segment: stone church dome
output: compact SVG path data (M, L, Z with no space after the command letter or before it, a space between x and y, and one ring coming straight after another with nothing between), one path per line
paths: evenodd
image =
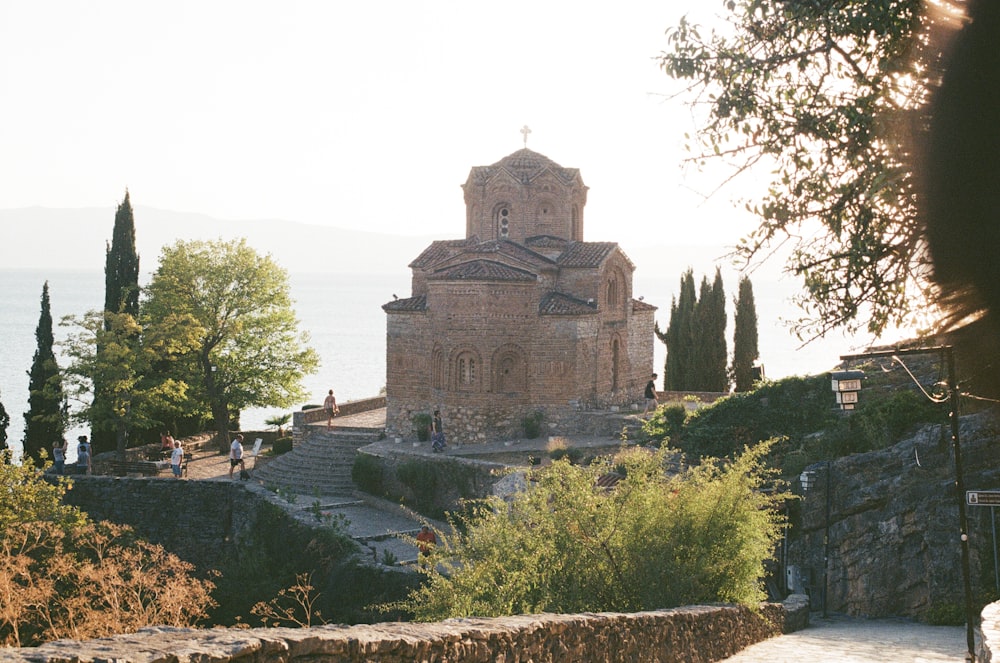
M579 175L579 170L575 168L565 168L544 155L525 148L516 151L490 166L473 167L469 180L477 184L481 184L489 180L502 169L511 175L516 181L527 184L534 180L540 174L549 171L565 183L569 183L575 180Z

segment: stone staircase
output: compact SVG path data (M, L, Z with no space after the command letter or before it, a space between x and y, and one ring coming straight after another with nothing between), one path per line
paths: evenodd
M318 426L312 428L305 440L291 451L261 464L253 473L254 479L265 485L301 494L334 495L351 495L354 489L351 473L357 449L376 441L380 434L379 430L356 428L335 428L331 430Z

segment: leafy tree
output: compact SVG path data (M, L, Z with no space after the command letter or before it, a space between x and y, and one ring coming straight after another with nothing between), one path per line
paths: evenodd
M734 602L753 606L763 599L762 578L781 531L781 492L761 492L769 474L759 461L769 448L766 443L747 450L732 463L707 462L673 477L663 472L667 451L629 450L585 468L560 460L536 473L537 482L506 503L493 498L455 520L452 535L439 535L425 583L400 604L422 622L454 617L497 616L543 612L636 611L708 602ZM613 465L626 468L626 478L610 491L598 486L597 479Z
M163 249L159 265L147 290L146 312L153 323L173 314L189 314L201 327L197 348L190 355L192 369L199 373L201 395L209 405L221 446L228 447L230 419L245 407L288 407L305 397L301 382L303 376L316 370L319 361L316 353L305 345L309 337L297 331L297 323L291 303L287 274L268 256L260 256L241 239L234 241L181 241Z
M734 327L734 347L732 373L736 391L741 392L749 391L752 387L754 382L754 362L759 358L757 317L752 284L749 278L745 276L740 280L737 298L735 302Z
M29 374L29 411L25 413L25 430L23 444L23 453L40 463L54 441L63 439L67 414L66 401L63 392L62 378L53 350L54 341L48 284L46 280L42 290L40 315L35 334L37 345Z
M701 107L703 119L694 139L692 161L703 165L710 157L726 161L736 173L769 169L773 177L767 192L746 207L759 217L760 226L740 243L736 252L748 261L784 245L792 248L785 268L802 279L804 291L798 299L806 314L795 324L799 334L820 335L841 325L851 331L864 327L876 335L893 323L903 323L924 302L927 289L926 253L915 218L912 173L898 152L899 139L888 130L926 100L925 62L914 56L923 0L844 0L821 3L779 0L726 0L726 26L709 32L684 20L667 34L669 50L661 55L661 66L670 77L689 82L691 103Z
M0 453L7 449L8 449L7 438L7 429L10 422L10 418L1 401L0 404Z
M117 209L114 222L112 240L106 251L104 312L110 314L124 313L136 318L139 312L139 257L136 250L134 217L127 189L125 197ZM106 451L114 447L121 447L120 435L116 436L113 428L97 426L91 430L91 442L96 451ZM113 394L107 394L98 374L93 383L95 411L114 410L114 405L103 401L114 398ZM104 321L105 331L111 331L112 318L109 314ZM101 355L103 348L98 344L97 353Z
M115 448L122 457L128 445L129 432L137 428L149 428L161 423L156 417L165 412L177 411L186 404L188 383L171 375L170 367L197 345L201 329L189 315L169 315L155 324L140 325L130 313L92 312L82 319L71 319L66 322L75 325L78 331L68 339L65 346L72 361L66 373L74 393L82 399L99 383L102 387L102 398L96 398L76 414L79 419L90 422L94 430L110 432L115 442Z
M0 646L31 646L60 638L83 639L133 632L142 627L156 625L191 626L199 622L214 603L210 596L214 584L192 578L193 566L156 545L137 539L130 528L109 523L92 523L80 510L65 505L61 499L70 484L65 478L52 485L41 476L29 455L20 466L0 462L0 489L6 497L0 504Z

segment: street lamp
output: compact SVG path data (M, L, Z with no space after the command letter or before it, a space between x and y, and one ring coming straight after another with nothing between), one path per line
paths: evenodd
M953 347L949 345L931 347L890 350L840 356L842 362L889 357L902 364L900 356L923 354L940 354L947 365L948 377L949 411L955 467L955 482L958 499L959 523L959 533L966 619L967 652L966 661L975 661L974 614L971 585L969 548L962 460L959 433L959 402L960 394L957 381Z
M831 372L831 386L836 395L836 401L842 410L854 410L858 401L858 397L862 387L862 380L864 377L864 371L841 371Z

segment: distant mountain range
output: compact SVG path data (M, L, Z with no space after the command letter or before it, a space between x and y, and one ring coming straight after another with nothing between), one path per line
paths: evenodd
M373 273L408 273L407 265L434 239L456 239L462 236L392 235L281 220L220 220L206 215L135 206L134 210L137 244L142 271L155 270L162 247L178 240L246 238L249 244L262 253L270 253L280 265L290 272ZM103 270L106 246L112 235L115 211L114 207L66 209L33 207L0 210L0 269L46 269ZM681 272L689 266L695 268L696 278L714 271L714 264L727 250L722 246L663 246L639 239L602 237L589 239L596 241L617 241L638 267L637 276L679 279Z

